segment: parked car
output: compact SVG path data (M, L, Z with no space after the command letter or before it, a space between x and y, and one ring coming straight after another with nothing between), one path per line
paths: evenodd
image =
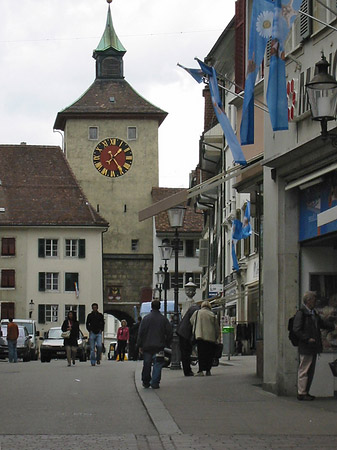
M29 334L31 338L31 359L34 360L38 360L39 352L38 341L39 331L37 331L36 326L36 321L31 319L13 319L13 322L20 326L26 327ZM2 325L8 324L8 319L4 319L0 321Z
M40 358L42 363L51 361L51 359L66 359L66 351L64 345L64 340L61 336L62 332L61 327L53 327L49 329L46 339L39 338L43 340L40 347ZM87 339L80 330L80 336L78 340L78 346L77 353L76 357L81 361L87 361L87 353L86 349L87 343Z
M18 358L22 358L24 362L30 361L31 357L31 349L32 345L31 338L26 327L18 326L19 332L19 336L17 340L17 354ZM1 325L0 348L0 359L4 359L8 357L8 353L7 330L7 325Z

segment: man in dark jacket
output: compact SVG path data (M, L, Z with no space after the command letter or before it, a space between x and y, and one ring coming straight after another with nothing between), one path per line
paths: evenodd
M177 328L177 334L179 337L180 348L181 354L181 359L183 370L185 376L193 376L194 374L192 370L190 365L191 361L192 343L192 326L190 322L190 318L196 310L200 309L198 305L192 304L183 317Z
M312 401L315 397L309 394L309 392L314 375L317 356L322 350L321 328L327 329L332 331L335 328L333 324L323 321L314 308L316 303L316 293L312 291L307 291L303 297L303 303L301 307L297 312L294 319L293 330L299 340L299 357L298 380L298 392L297 399L303 401Z
M154 389L158 389L160 384L163 362L162 358L158 355L159 352L163 352L165 347L169 345L172 339L172 329L168 320L160 312L160 301L154 299L151 304L152 310L148 315L144 317L140 324L137 341L137 345L139 349L143 354L143 361L142 380L144 388L149 388L150 386ZM152 362L153 366L152 377L151 372Z
M86 327L89 333L90 350L92 351L90 353L91 365L95 367L96 361L98 365L100 364L102 349L102 333L104 330L104 315L98 312L98 304L93 302L92 307L92 311L87 317L86 323ZM97 355L95 355L95 350L97 346Z

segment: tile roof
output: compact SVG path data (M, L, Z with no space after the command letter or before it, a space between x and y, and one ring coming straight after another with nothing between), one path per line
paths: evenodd
M109 118L113 119L115 116L119 119L128 118L147 118L152 117L158 120L160 126L167 115L167 113L146 100L134 90L126 80L122 79L96 79L93 83L81 97L71 105L58 113L55 121L54 128L64 130L67 118Z
M55 146L19 145L0 145L0 207L5 209L0 214L0 226L100 226L105 227L109 225L89 204L60 148Z
M183 226L179 231L179 233L201 233L203 229L203 214L200 212L196 213L192 207L184 205L187 209L185 214ZM179 188L170 188L152 187L152 197L153 203L155 203L181 191L185 189ZM155 216L155 224L157 233L166 233L171 232L172 234L174 230L170 227L167 210Z

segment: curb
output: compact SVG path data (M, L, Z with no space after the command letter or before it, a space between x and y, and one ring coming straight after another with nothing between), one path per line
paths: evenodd
M156 394L151 388L143 388L141 380L142 361L138 361L135 372L135 384L137 392L147 412L159 435L163 435L182 434L182 432L166 408L163 403Z

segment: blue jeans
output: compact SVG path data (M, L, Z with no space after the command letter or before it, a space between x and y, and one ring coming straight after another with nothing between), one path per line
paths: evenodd
M90 332L89 337L90 347L91 351L90 354L91 364L95 364L97 362L95 361L100 361L101 357L102 349L102 333L100 332L96 334L97 333ZM95 349L97 346L97 355L95 355Z
M143 351L143 364L142 377L142 381L144 385L159 386L161 379L161 374L163 363L161 362L157 362L155 354L148 353ZM151 372L152 362L153 364L152 377Z
M16 363L17 361L17 340L8 340L8 352L9 362L13 362Z

